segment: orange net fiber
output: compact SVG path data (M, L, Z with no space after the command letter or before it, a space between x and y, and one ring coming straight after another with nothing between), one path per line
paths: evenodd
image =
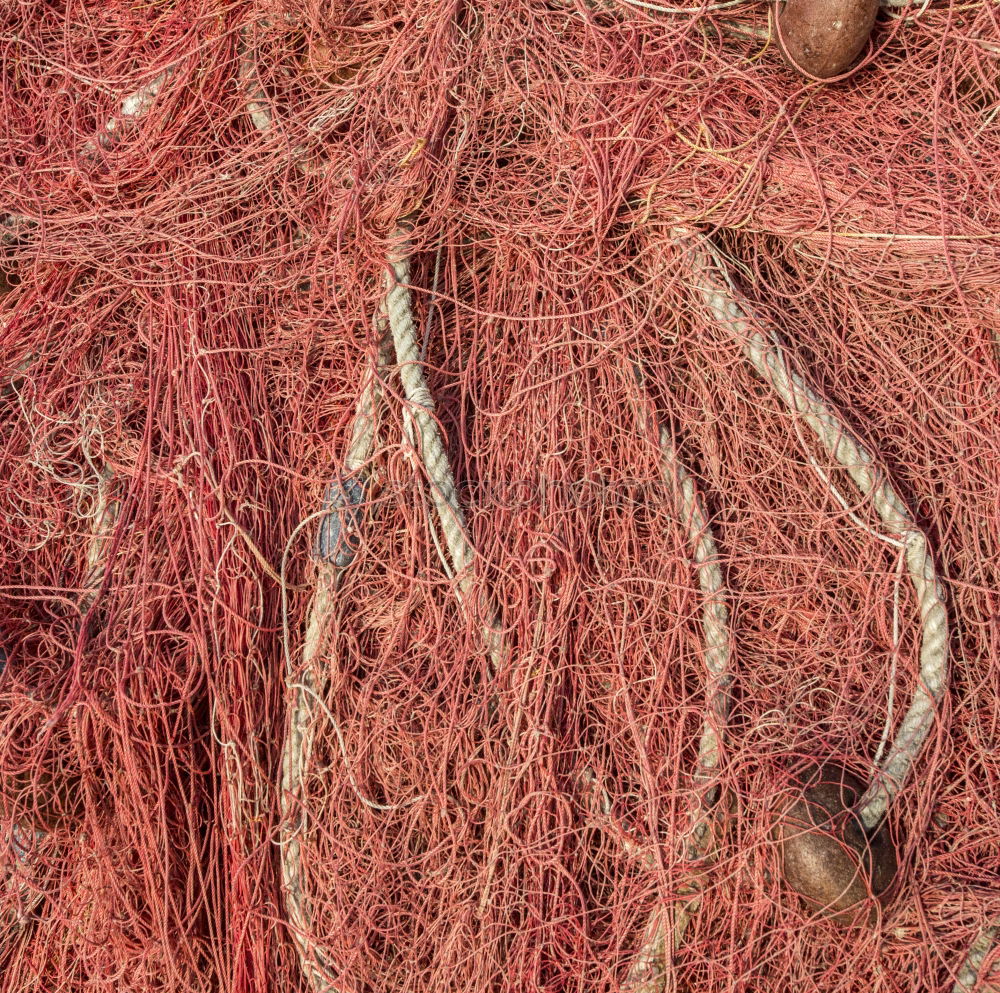
M0 784L0 991L524 993L988 990L1000 987L1000 811L1000 289L1000 8L990 0L938 0L882 8L869 46L848 78L828 85L802 78L782 60L769 6L752 0L672 6L610 0L339 0L251 3L48 0L0 10ZM805 905L784 881L774 830L790 770L804 759L837 762L886 795L898 877L870 923L843 924ZM707 238L723 289L863 447L912 520L893 532L843 459L747 358L747 340L708 308L688 237ZM923 638L934 622L906 567L915 534L941 587L944 686L931 693ZM906 738L906 707L928 699L924 736ZM884 759L900 741L913 766L890 782Z

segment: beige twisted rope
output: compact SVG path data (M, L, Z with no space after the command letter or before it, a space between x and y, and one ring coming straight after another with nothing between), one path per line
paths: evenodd
M398 370L409 406L409 413L418 431L418 452L430 484L432 497L461 595L467 594L471 577L469 568L476 555L466 537L464 515L459 504L453 476L438 424L434 416L434 403L423 373L410 292L408 285L410 280L409 245L402 240L403 232L398 232L396 252L390 258L391 271L387 273L385 307L394 342Z
M377 409L381 399L380 377L389 364L387 332L390 328L411 419L419 431L419 449L457 582L456 591L464 604L471 582L470 568L475 555L464 534L464 522L448 460L433 412L433 401L422 372L409 290L409 248L405 231L401 229L396 234L397 249L389 260L384 308L389 320L379 320L380 340L376 369L361 392L353 421L352 436L344 461L345 471L357 481L372 451ZM288 727L282 753L280 859L286 912L303 972L315 993L339 993L331 978L331 968L322 951L309 936L311 913L305 890L300 836L304 826L303 790L306 764L312 749L317 709L323 709L315 670L326 643L335 597L346 567L322 560L318 567L315 593L308 612L299 680L295 680L285 630L286 684L292 692ZM247 113L256 130L269 132L274 119L265 92L256 77L256 60L244 31L240 46L240 77L247 90ZM487 604L489 621L483 630L494 672L501 668L505 655L493 609ZM295 148L292 157L298 170L308 173L317 168L307 160L305 149ZM329 118L329 113L313 122L318 126ZM287 592L282 568L283 600ZM349 107L338 106L337 113L345 113Z
M678 457L667 428L660 428L660 447L662 454L661 471L664 481L671 485L676 495L679 509L685 521L692 550L692 557L704 599L702 607L702 626L704 642L703 660L706 670L706 710L695 773L695 781L702 786L715 781L731 705L729 687L732 679L729 667L731 652L731 636L725 584L718 558L718 549L695 482ZM702 829L695 843L701 849L704 832L704 805L694 816Z
M325 564L319 567L315 594L309 611L302 655L302 671L297 681L286 659L286 682L294 692L282 755L279 846L282 884L286 912L302 970L311 988L319 993L336 993L337 989L330 977L331 971L325 956L310 935L311 909L305 890L300 836L305 826L303 791L306 763L311 752L315 730L315 705L317 680L314 669L325 642L335 592L340 583L340 572Z
M302 794L307 760L311 753L315 729L315 689L317 684L314 669L324 643L335 591L339 585L340 575L324 564L319 569L316 591L309 612L302 656L302 672L297 681L286 663L287 683L294 692L287 731L282 753L282 773L280 803L281 818L279 835L281 874L286 912L302 970L313 990L334 993L337 989L332 981L327 960L310 936L311 911L305 891L300 837L305 820Z
M286 661L287 684L293 691L288 727L282 753L282 773L280 803L281 818L279 836L281 875L286 913L302 970L312 989L320 993L336 993L337 989L330 977L330 968L321 950L310 936L311 909L305 891L300 837L305 820L302 794L307 760L311 753L315 729L316 678L314 668L324 645L335 592L339 586L340 574L325 564L320 566L316 590L309 612L302 654L302 672L297 681Z
M169 79L173 72L173 68L168 68L158 75L150 82L122 98L118 117L111 117L105 123L101 134L97 140L107 140L123 123L143 117L152 107L165 82ZM26 230L36 228L38 221L18 214L0 212L0 245L11 243L22 237ZM82 154L86 157L94 155L99 149L94 140L88 140L82 147Z
M984 928L973 942L959 971L952 993L971 993L976 987L982 965L993 946L1000 932L1000 925L996 924L991 926ZM991 986L990 990L996 989Z
M336 594L348 565L338 566L335 562L320 560L317 569L316 589L308 613L302 651L301 672L296 680L286 645L286 682L292 693L288 726L282 752L280 851L281 874L286 911L303 972L315 993L339 993L331 977L331 968L324 954L310 936L311 909L305 890L300 836L305 826L305 811L303 795L306 765L312 750L319 700L318 663L325 648ZM381 337L375 367L363 387L353 417L351 437L344 461L346 471L359 479L372 451L378 406L381 399L380 378L388 363L387 333L384 324L380 324Z
M435 509L456 581L456 590L460 603L467 605L472 594L473 568L476 554L466 535L464 514L459 503L453 476L438 422L434 416L434 403L424 376L417 337L410 290L409 246L405 229L400 228L394 237L395 247L389 258L390 270L387 274L385 308L393 338L399 373L409 407L408 412L417 432L415 444L429 484ZM487 651L494 673L502 669L508 656L499 631L498 612L489 594L484 591L486 621L483 630Z
M833 458L845 469L905 550L906 565L919 607L921 634L919 681L909 708L902 718L889 752L857 807L860 820L869 830L879 824L909 775L934 724L948 685L948 625L942 590L936 574L928 540L885 475L876 465L874 458L829 405L793 367L787 351L773 329L766 333L733 283L721 253L708 238L680 229L673 233L688 247L694 286L715 318L743 345L746 358L793 412L798 412Z
M429 484L434 505L456 581L456 593L461 604L467 603L472 591L474 551L465 534L465 522L441 433L434 415L433 400L422 371L409 289L409 247L401 229L396 236L397 249L389 260L384 307L386 317L378 322L381 337L376 368L363 388L352 423L351 439L344 460L345 471L355 482L363 480L364 468L371 454L382 393L379 379L388 366L391 337L411 423L417 432L411 439ZM342 563L320 560L315 593L308 613L299 678L295 679L290 657L286 657L287 683L292 693L289 722L282 757L281 826L280 839L281 871L286 911L304 975L315 993L338 993L330 963L310 935L311 908L306 894L300 838L305 822L303 792L306 764L313 745L317 711L323 708L317 669L326 644L336 595L353 553ZM501 668L506 655L492 609L484 632L494 672ZM360 797L360 789L351 777L352 785Z
M328 636L336 595L347 567L321 557L317 567L316 587L307 615L299 678L295 674L288 645L287 614L287 586L283 559L281 578L283 604L286 686L291 695L287 728L282 750L279 844L279 859L285 910L303 974L314 993L338 993L327 957L311 936L311 908L306 892L301 840L305 825L304 784L306 766L313 746L317 713L324 709L317 670ZM379 340L375 367L362 388L354 414L350 441L344 460L345 472L364 487L364 467L372 452L379 404L382 400L381 377L389 363L388 329L384 320L377 321ZM256 60L244 30L240 44L240 79L247 91L247 113L256 130L270 132L274 121L265 92L256 77ZM303 149L295 149L292 156L299 171L311 172ZM327 517L338 512L338 508L327 508L315 516Z
M661 477L674 496L677 510L686 525L692 556L703 598L702 608L703 660L706 669L705 688L705 712L694 779L699 789L699 799L690 816L690 841L686 854L690 861L706 856L711 838L711 805L718 799L713 795L731 707L730 684L731 635L726 589L713 533L694 479L680 461L668 429L660 427L659 444L661 455ZM667 922L662 910L656 909L647 922L639 951L629 970L625 988L630 993L651 993L662 990L666 985ZM696 884L692 884L693 896L676 912L673 931L673 948L679 947L688 923L701 904Z

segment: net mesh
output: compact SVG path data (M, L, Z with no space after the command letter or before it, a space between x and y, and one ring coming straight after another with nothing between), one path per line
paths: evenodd
M281 765L288 705L316 583L315 515L347 449L358 392L376 363L387 256L400 218L412 224L411 282L424 365L476 555L475 583L495 601L509 664L492 673L478 616L456 599L396 371L388 368L355 559L336 595L320 665L297 827L309 938L335 990L619 990L657 909L676 907L697 877L702 900L664 970L668 990L950 990L972 940L1000 915L997 792L1000 477L997 9L992 3L935 3L884 10L863 68L833 87L807 85L783 65L761 4L660 13L621 3L550 2L96 3L9 4L1 14L0 448L0 630L6 658L0 680L0 990L307 990L281 893ZM897 892L874 931L811 920L780 881L771 834L783 773L798 757L831 757L866 777L916 686L919 631L912 593L869 505L744 361L740 346L702 310L673 228L710 231L759 317L779 329L797 363L879 457L934 547L953 625L950 700L891 816L903 866ZM665 491L651 413L670 430L704 497L730 590L735 674L713 857L693 866L685 854L705 696L700 596L685 525Z

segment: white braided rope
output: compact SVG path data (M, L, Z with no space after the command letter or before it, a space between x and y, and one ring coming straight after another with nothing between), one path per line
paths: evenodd
M434 415L434 403L423 372L410 291L410 249L405 230L399 229L394 236L395 248L388 261L390 269L386 277L385 309L391 330L399 372L412 421L418 431L414 442L428 481L435 510L444 539L456 583L456 590L460 603L466 604L472 592L474 550L466 535L464 514L460 505L452 471L438 423ZM483 630L487 651L495 674L502 668L507 657L497 622L498 613L488 593L484 593L487 620Z
M308 759L311 753L315 730L314 692L316 687L315 664L326 642L335 593L340 581L340 571L324 563L320 565L316 591L309 610L302 655L302 671L297 681L291 671L287 672L286 683L293 691L288 726L282 754L280 845L281 878L286 912L302 970L311 988L318 993L340 993L331 978L332 971L325 955L311 936L311 906L306 894L301 839L305 824L303 789Z
M439 427L434 414L434 403L423 373L410 292L409 245L404 241L399 245L398 254L389 259L391 272L387 274L385 307L392 333L399 373L412 419L418 430L419 455L425 469L436 511L459 586L463 593L467 591L474 552L466 537L464 515L459 504L453 476Z
M933 726L948 686L948 624L941 585L937 578L928 541L883 472L876 468L875 459L826 402L792 366L788 353L773 330L766 334L757 329L761 325L731 280L723 257L708 238L680 230L673 232L688 245L695 287L713 316L743 345L746 358L793 412L798 412L833 458L849 473L886 525L903 543L907 568L916 595L921 627L919 680L909 708L903 716L890 749L875 778L859 802L857 811L865 827L872 830L881 820L908 777Z
M286 913L303 974L314 993L339 993L328 958L311 936L311 906L306 892L301 837L305 827L304 784L307 763L312 750L320 699L316 667L326 643L336 594L343 577L344 569L324 560L318 564L316 590L308 611L299 678L292 670L290 657L286 657L286 688L291 695L287 730L282 751L279 845L282 888ZM380 338L376 367L361 390L352 425L351 438L343 461L348 474L359 474L370 455L374 440L376 413L381 398L380 377L388 362L384 333ZM240 46L240 79L248 91L247 112L254 127L264 134L272 129L273 117L265 92L256 77L256 60L243 31ZM296 149L292 155L298 170L310 171L302 159L303 149Z
M668 428L660 424L657 433L660 456L660 476L674 498L676 512L686 528L692 560L703 596L702 608L703 658L706 670L705 685L705 713L694 777L702 792L700 807L694 811L692 825L703 824L705 811L719 764L731 707L730 687L732 680L730 665L732 639L726 589L716 542L695 480L681 461ZM697 851L692 851L691 858L700 857L700 847L705 833L704 826L694 834ZM649 430L649 418L645 405L639 405L639 419L644 429ZM641 368L636 365L635 374L641 386L643 378Z
M696 483L679 458L668 429L660 427L659 444L661 455L661 477L673 493L677 509L687 529L692 559L703 596L701 616L704 646L703 657L705 668L705 712L694 779L700 790L699 798L690 815L690 842L686 854L690 860L704 857L710 837L709 811L712 803L712 786L716 778L731 707L730 684L731 633L726 590L717 547ZM654 993L664 988L666 982L667 922L662 909L656 909L647 921L639 951L630 968L624 988L631 993ZM700 902L696 894L678 910L674 922L674 948L679 947L687 924Z
M691 839L687 854L690 860L706 857L711 840L710 806L719 800L715 786L731 708L730 686L732 681L730 666L732 640L726 590L716 543L695 482L678 458L668 431L662 427L660 434L660 448L663 453L662 470L664 478L672 477L681 513L687 525L693 560L703 596L702 613L705 675L705 713L694 778L700 788L698 802L691 812ZM688 922L700 904L700 897L696 895L679 908L675 916L673 942L675 948L679 946Z
M729 668L731 649L731 636L725 586L716 543L695 482L678 457L669 432L665 427L660 430L661 468L662 478L671 486L676 496L679 510L687 527L693 562L703 595L702 614L702 629L704 641L703 659L706 670L706 710L694 779L702 786L715 780L731 704L729 689L732 677Z
M350 474L360 473L370 457L373 448L378 409L382 401L382 377L389 366L391 355L387 323L381 317L376 323L378 341L375 371L370 374L360 394L353 418L351 435L344 461L345 470Z
M303 973L315 993L340 993L331 977L333 972L327 956L311 937L311 906L306 892L301 836L305 827L304 783L315 736L319 694L318 663L326 646L336 593L341 584L345 569L327 561L318 563L316 590L308 612L302 651L301 670L297 677L287 659L286 686L291 695L288 725L282 752L280 847L281 878L286 912ZM361 390L352 421L351 435L344 461L347 473L359 475L370 457L374 442L378 408L381 401L381 378L389 359L388 335L384 322L378 322L378 329L381 333L375 365Z
M994 925L983 929L971 945L964 961L959 971L952 993L971 993L975 989L983 962L992 948L997 937L1000 933L1000 925Z
M304 975L315 993L338 993L329 959L310 936L312 915L304 878L301 835L304 827L303 788L308 758L312 750L319 701L317 664L325 649L335 600L345 568L322 561L318 567L317 588L308 614L299 678L288 668L287 683L292 695L288 728L282 756L281 828L281 869L286 911ZM361 392L352 422L351 437L344 460L345 471L356 478L362 473L372 451L381 392L380 379L389 361L389 338L391 334L411 420L417 426L420 457L430 483L436 511L458 581L457 590L461 601L469 587L473 551L464 536L464 520L448 460L433 412L434 404L420 367L409 291L398 284L409 280L408 252L399 263L392 263L384 306L388 321L380 318L378 325L382 333L376 367ZM493 627L488 630L491 660L497 669L503 654L499 636Z
M312 750L319 699L316 667L327 641L330 617L345 568L322 561L318 567L317 588L308 613L300 676L296 679L289 664L286 684L292 693L289 722L282 757L281 824L281 872L286 911L304 975L315 993L339 993L328 957L310 936L312 914L304 880L301 836L304 826L303 788L308 757ZM464 520L448 459L433 411L433 401L421 369L409 290L400 284L409 282L408 250L404 240L402 254L390 262L384 306L411 419L417 430L418 453L431 486L434 504L457 581L460 603L469 589L474 551L464 535ZM385 319L377 323L382 333L376 367L361 392L352 423L351 438L344 460L345 471L357 477L371 456L381 395L380 379L390 359ZM496 671L502 663L504 652L495 624L486 630L491 661Z

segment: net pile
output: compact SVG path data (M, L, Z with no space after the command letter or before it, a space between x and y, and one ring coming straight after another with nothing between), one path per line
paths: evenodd
M701 892L678 949L668 949L658 990L951 990L976 935L1000 918L997 717L1000 707L1000 474L997 6L984 1L885 8L864 66L846 83L806 85L781 62L762 3L658 11L605 1L178 3L10 5L1 15L0 303L2 570L0 589L0 990L607 991L625 988L651 918ZM877 456L933 545L953 631L949 700L890 816L903 864L897 893L874 930L810 919L779 879L771 836L775 797L797 757L830 756L869 778L916 685L919 620L898 556L870 505L745 361L741 344L703 308L678 228L709 232L759 320L779 330L796 362ZM328 484L342 471L360 393L379 362L387 263L405 219L420 353L475 554L469 596L458 598L398 369L384 369L353 560L331 600L316 663L303 672L303 648L317 587L316 539ZM732 634L732 708L719 767L711 855L689 859L697 754L706 705L701 594L685 521L670 496L656 424L698 480L726 577ZM301 787L291 804L281 785L289 702L300 685L316 687ZM290 928L283 879L291 807L306 917ZM493 667L485 628L495 621L506 664Z

